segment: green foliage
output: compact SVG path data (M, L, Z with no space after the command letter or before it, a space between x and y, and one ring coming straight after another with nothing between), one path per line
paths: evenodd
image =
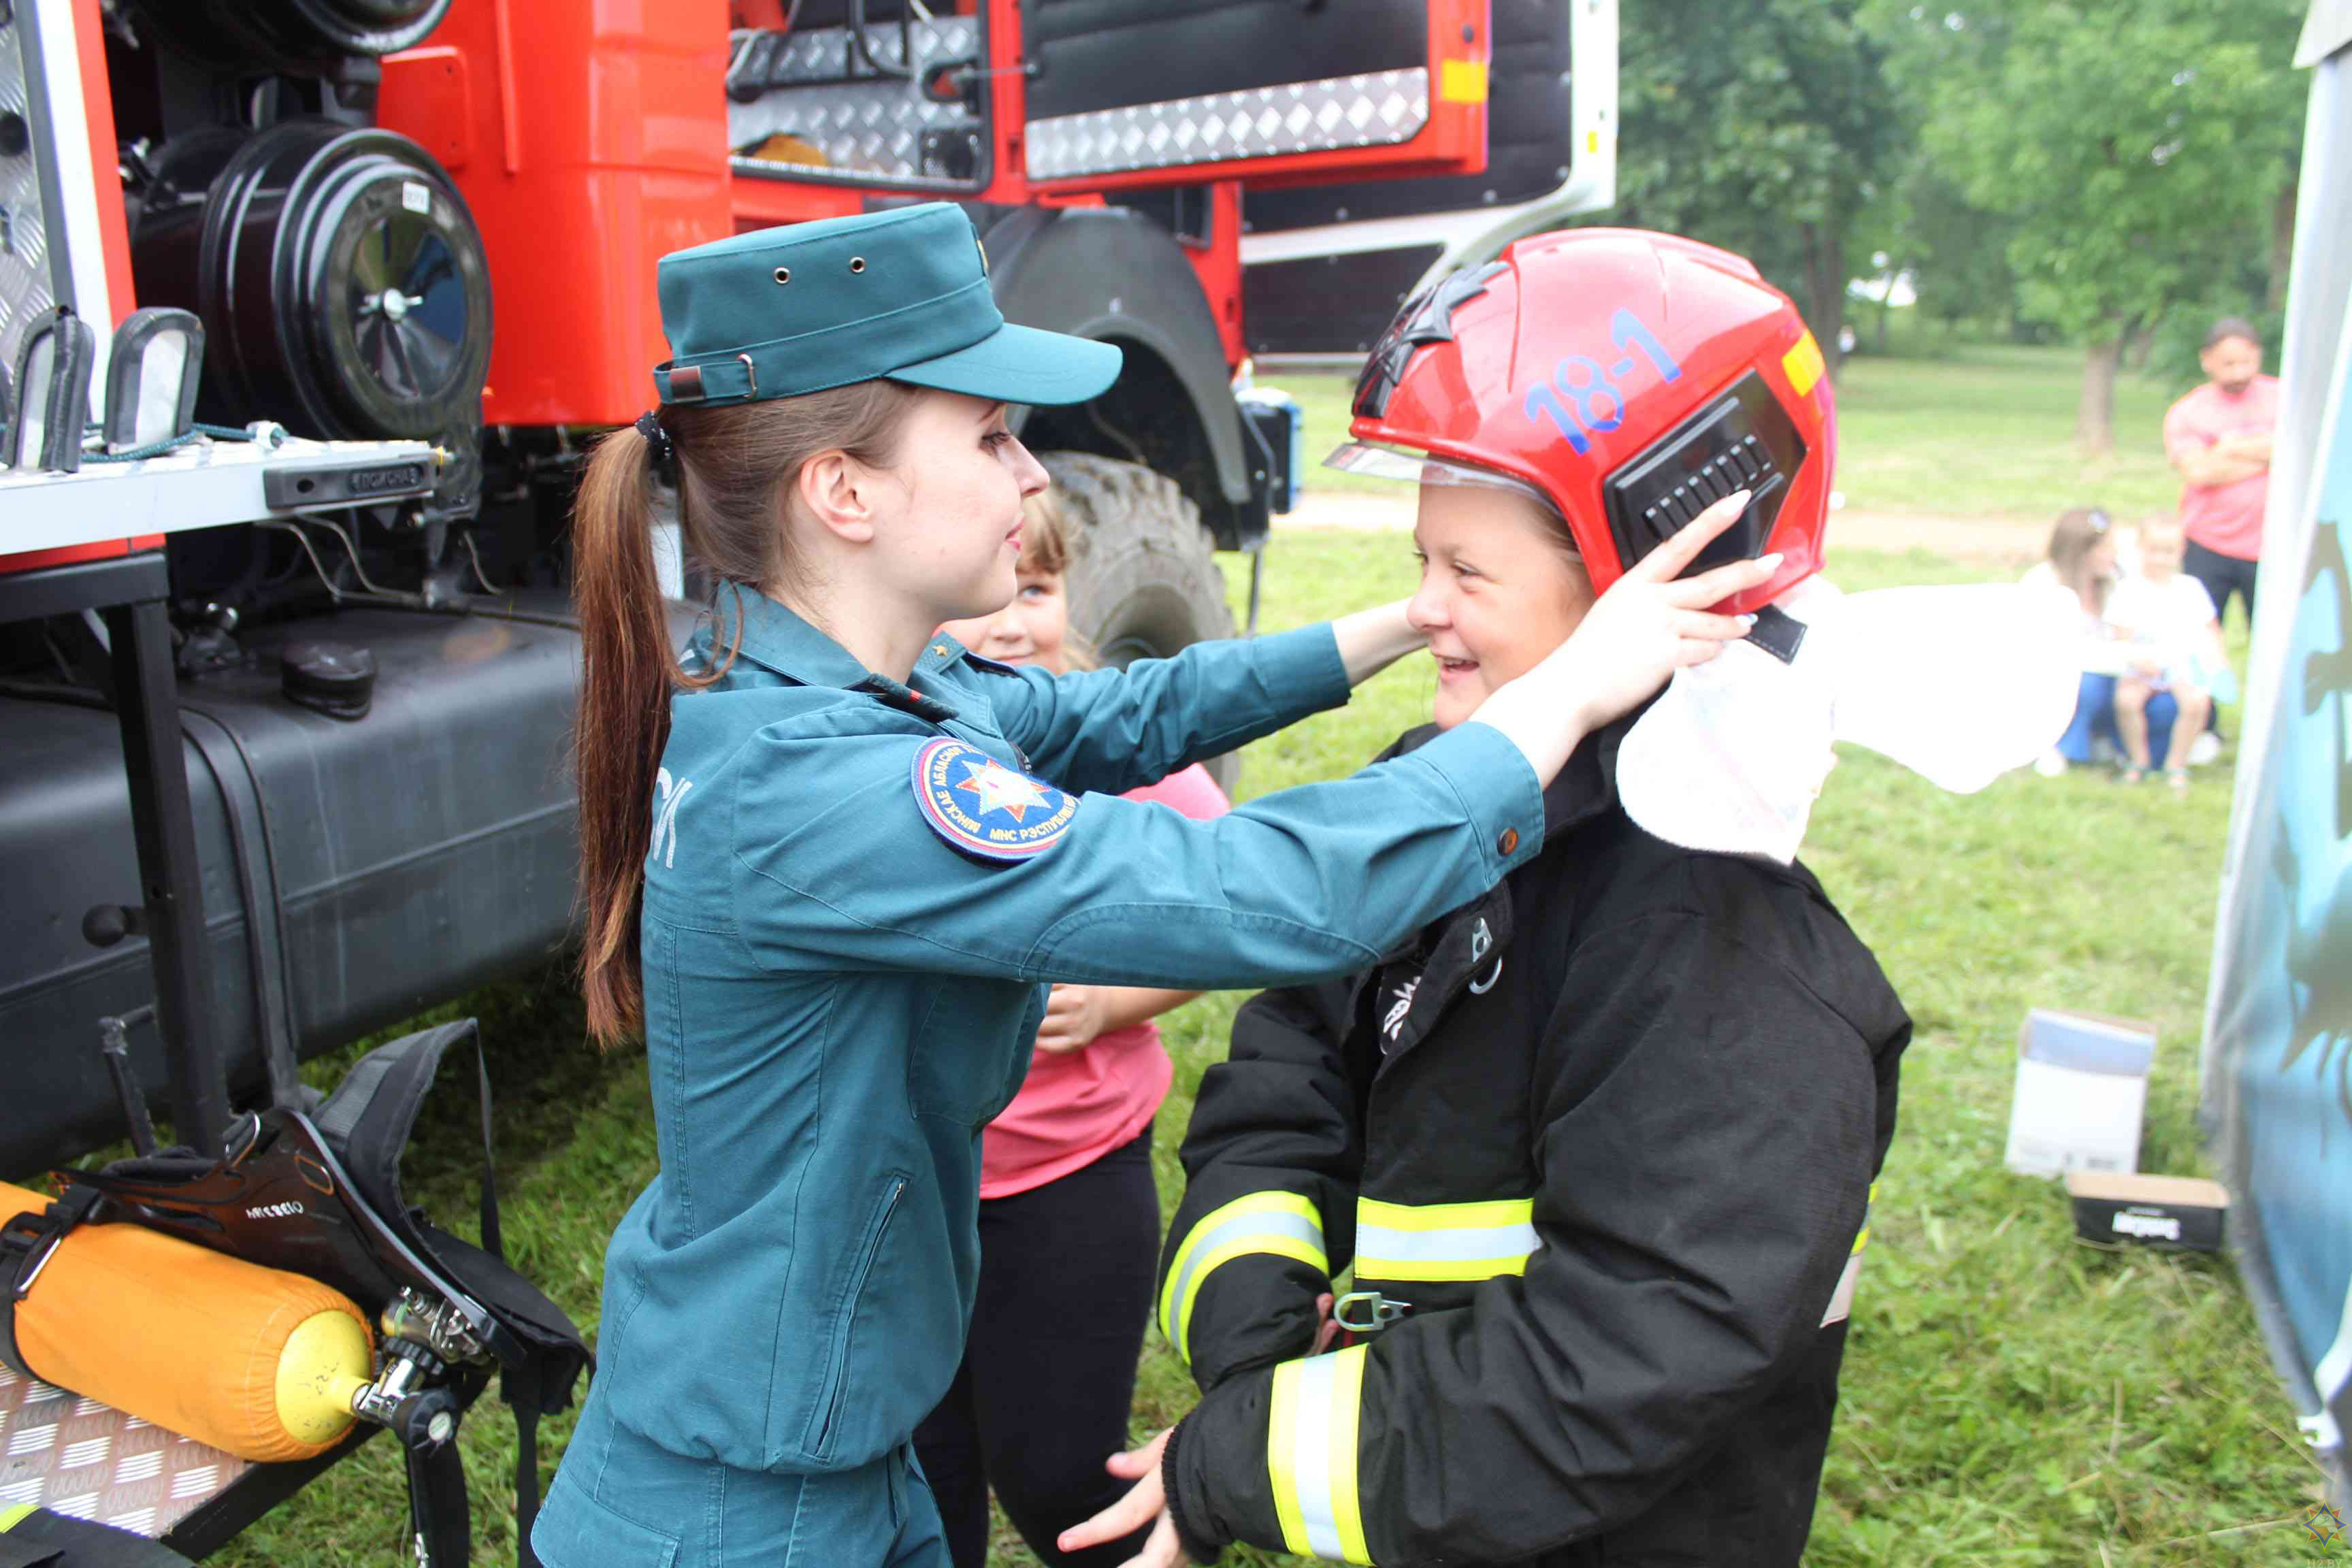
M2288 63L2303 7L2298 0L2244 0L2219 6L2205 0L1981 0L1958 9L1873 0L1873 19L1890 49L1890 72L1922 114L1922 145L1972 205L2009 220L2008 255L2023 288L2025 308L2079 337L2099 340L2207 293L2210 284L2266 250L2270 204L2290 172L2305 87Z
M1847 236L1893 162L1903 131L1873 39L1856 22L1860 0L1759 0L1730 7L1708 0L1646 0L1622 9L1619 205L1607 221L1689 235L1745 255L1801 304L1825 351L1832 353L1843 306Z

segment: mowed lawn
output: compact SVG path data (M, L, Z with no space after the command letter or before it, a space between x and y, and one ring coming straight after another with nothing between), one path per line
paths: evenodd
M2186 799L2082 773L2053 781L2013 775L1977 797L1948 797L1872 754L1848 752L1816 811L1805 857L1886 968L1918 1024L1904 1076L1902 1121L1879 1193L1847 1356L1843 1405L1807 1561L1820 1564L2302 1564L2315 1560L2301 1516L2322 1492L2229 1261L2118 1250L2075 1241L2063 1191L2000 1168L2017 1025L2032 1005L2066 1005L2154 1019L2162 1034L2141 1164L2151 1172L2203 1172L2195 1121L2198 1040L2228 804L2228 763L2202 772ZM560 972L469 998L487 1028L499 1094L500 1173L510 1250L593 1333L604 1238L656 1166L641 1055L595 1055ZM1904 483L1944 510L2055 510L2030 487L2081 471L2068 447L2072 358L2000 350L1928 363L1856 362L1843 398L1851 485ZM404 1556L405 1495L392 1445L378 1440L216 1558L237 1565L379 1563ZM1410 592L1416 569L1400 533L1278 533L1265 563L1263 626L1276 629ZM1251 747L1244 763L1244 797L1349 771L1427 711L1432 673L1416 659L1370 682L1351 705ZM1178 1073L1157 1129L1163 1206L1179 1193L1175 1152L1201 1074L1223 1054L1238 994L1208 995L1163 1021ZM462 1226L472 1207L469 1074L454 1070L420 1132L411 1185L445 1221ZM466 1428L480 1563L512 1557L512 1426L487 1402ZM1849 589L1984 576L1973 563L1833 550L1832 577ZM1142 1435L1182 1414L1190 1385L1153 1332L1134 1423ZM2161 398L2149 396L2130 439L2150 441ZM1228 591L1241 604L1248 563L1227 557ZM548 1474L571 1423L546 1426ZM1034 1563L1002 1532L996 1562ZM730 1355L734 1347L681 1343L678 1355ZM2000 408L2041 409L2034 421L1993 415ZM1241 1551L1228 1562L1288 1561Z

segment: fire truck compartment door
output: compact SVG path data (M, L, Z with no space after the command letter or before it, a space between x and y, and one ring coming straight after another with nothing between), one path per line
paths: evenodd
M1488 49L1485 5L1454 0L1032 0L1024 9L1024 53L1035 69L1027 85L1026 174L1034 182L1109 189L1216 178L1472 173L1484 167Z

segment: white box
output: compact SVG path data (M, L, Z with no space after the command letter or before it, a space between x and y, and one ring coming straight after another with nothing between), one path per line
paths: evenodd
M2005 1163L2010 1169L2031 1174L2055 1175L2073 1170L2126 1173L2137 1172L2147 1080L2158 1039L2153 1024L2066 1010L2037 1008L2030 1012L2021 1028L2019 1057Z

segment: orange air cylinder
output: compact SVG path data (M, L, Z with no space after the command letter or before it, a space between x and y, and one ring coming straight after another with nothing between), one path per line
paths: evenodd
M40 1379L250 1461L275 1462L310 1458L331 1447L352 1425L351 1395L371 1378L372 1349L368 1320L348 1298L320 1282L215 1252L133 1224L85 1224L62 1237L15 1315L16 1346L28 1370ZM0 1216L45 1210L50 1200L32 1191L0 1183Z

